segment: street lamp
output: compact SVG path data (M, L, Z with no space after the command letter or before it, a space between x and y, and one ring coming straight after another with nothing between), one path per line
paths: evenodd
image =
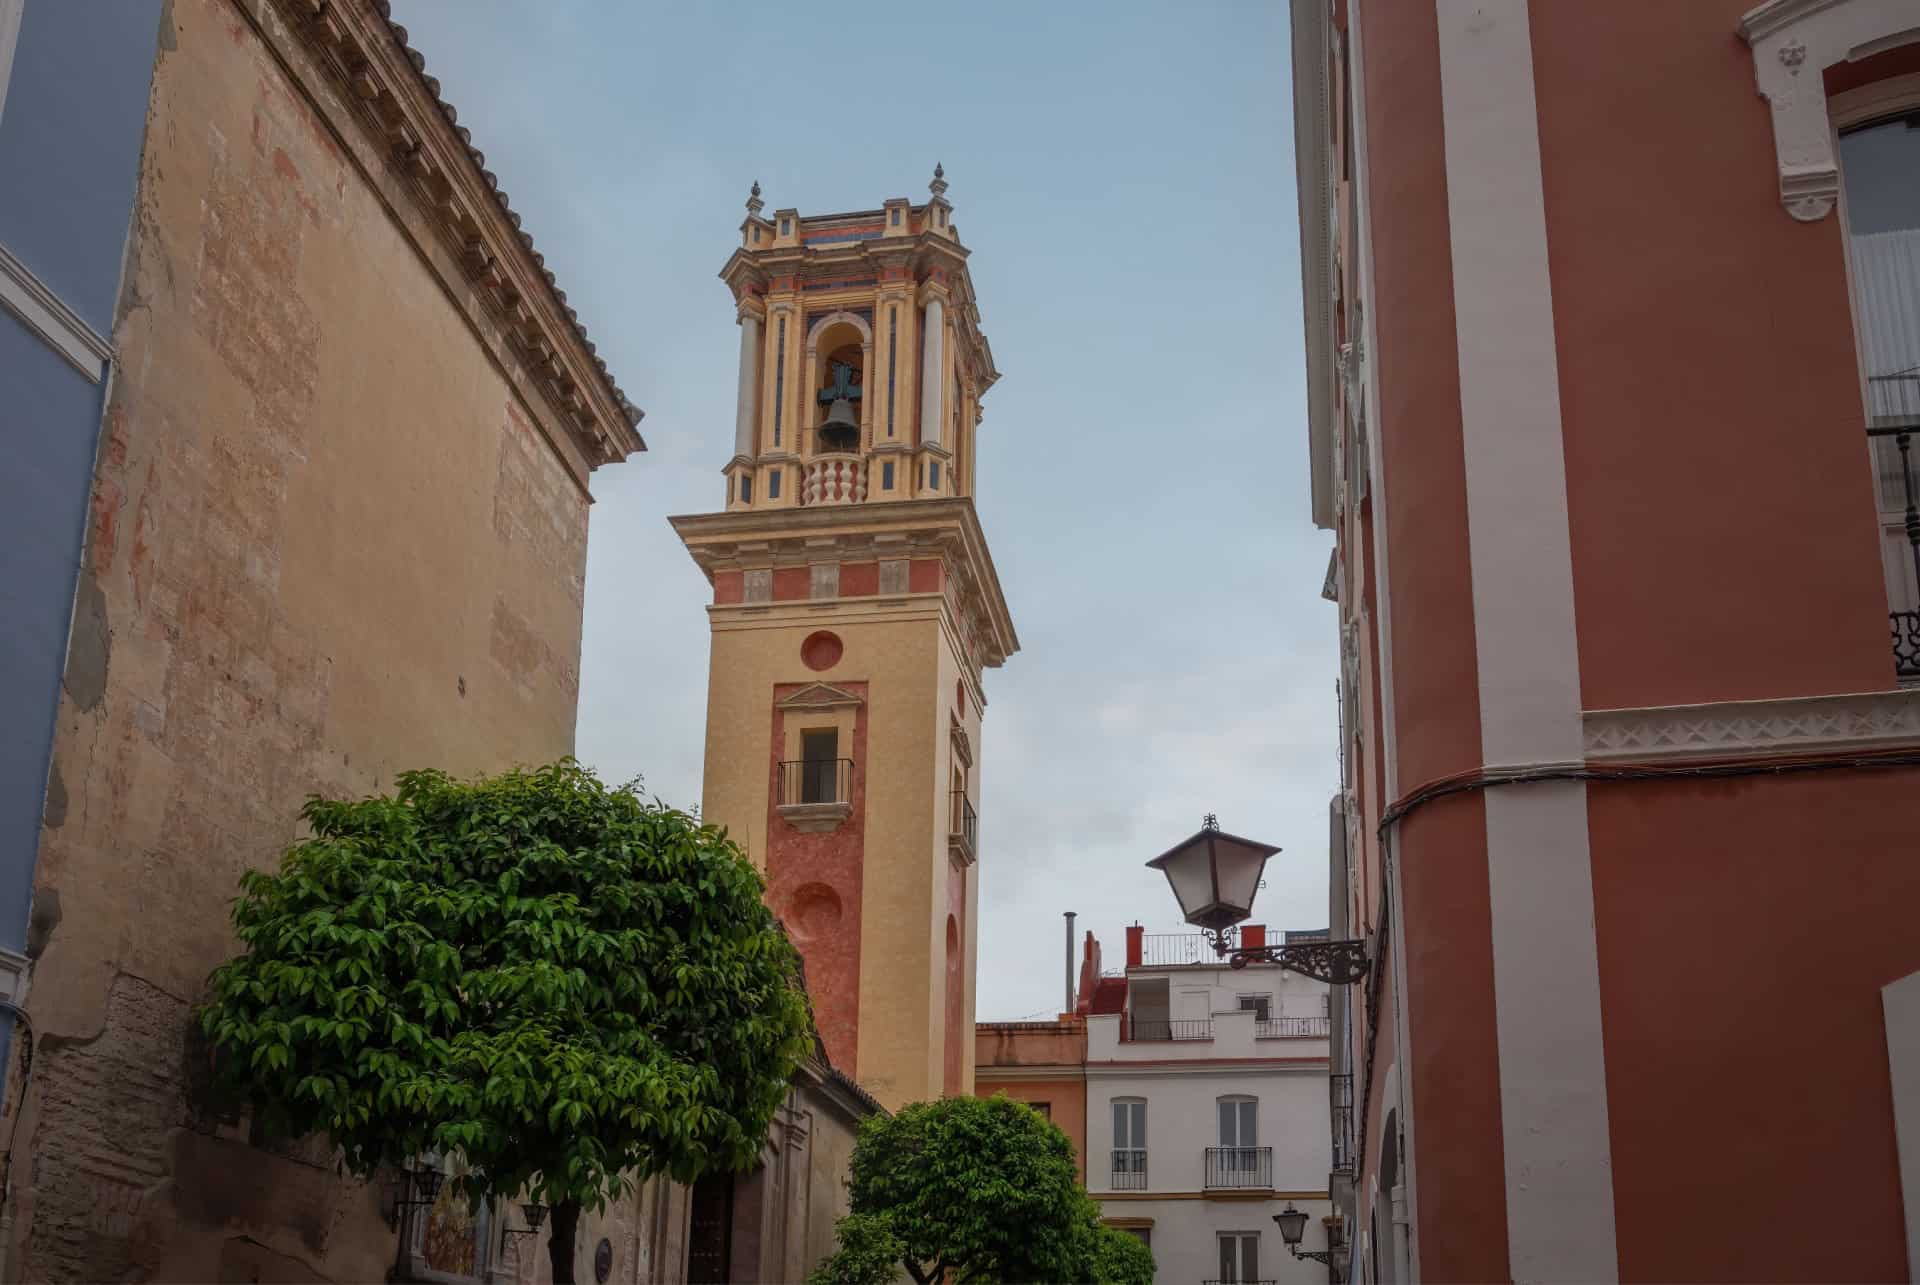
M1344 1245L1333 1245L1326 1251L1302 1250L1300 1246L1309 1214L1298 1210L1289 1202L1285 1210L1272 1216L1290 1253L1298 1260L1312 1260L1327 1266L1336 1273L1336 1277L1340 1274L1345 1256Z
M1248 947L1230 946L1233 926L1249 917L1267 859L1281 849L1220 831L1216 816L1208 813L1199 832L1146 864L1165 874L1187 922L1200 928L1230 967L1237 969L1254 962L1274 963L1329 984L1344 985L1364 979L1369 963L1364 942L1356 940L1318 941Z
M548 1210L546 1205L539 1203L526 1203L521 1206L527 1226L523 1229L511 1229L503 1221L501 1239L501 1256L505 1255L507 1239L514 1236L537 1236Z

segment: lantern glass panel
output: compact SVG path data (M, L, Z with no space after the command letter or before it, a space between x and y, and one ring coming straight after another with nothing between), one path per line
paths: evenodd
M1306 1212L1298 1210L1289 1205L1285 1211L1274 1216L1274 1220L1279 1227L1284 1243L1290 1246L1298 1246L1302 1241L1305 1226L1308 1216Z
M1218 900L1235 913L1235 921L1250 914L1267 857L1261 850L1234 841L1222 839L1214 842L1215 866L1218 878Z

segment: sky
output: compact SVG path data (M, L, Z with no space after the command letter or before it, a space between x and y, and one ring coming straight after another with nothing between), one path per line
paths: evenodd
M1252 920L1295 929L1327 925L1328 801L1337 788L1336 609L1319 597L1332 541L1310 521L1286 6L1254 0L869 6L856 10L750 3L616 3L612 0L395 0L394 7L628 396L645 410L646 452L593 476L577 753L611 782L638 776L662 799L691 808L701 795L710 590L666 519L720 508L733 431L739 332L719 270L736 243L750 183L759 180L768 206L815 214L874 208L891 196L925 202L933 164L941 161L1001 380L983 398L975 497L1022 648L984 679L988 701L980 740L979 1019L1050 1018L1063 1001L1063 911L1100 936L1109 968L1120 964L1125 924L1177 932L1180 915L1163 878L1142 864L1193 832L1210 811L1227 831L1279 845Z

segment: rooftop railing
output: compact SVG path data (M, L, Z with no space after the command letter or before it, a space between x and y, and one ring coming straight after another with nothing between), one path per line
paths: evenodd
M1329 1035L1330 1019L1325 1016L1307 1016L1303 1017L1280 1017L1256 1022L1256 1038L1325 1038Z
M1140 1017L1127 1013L1122 1019L1121 1036L1122 1042L1204 1041L1213 1039L1213 1022L1209 1019L1177 1020L1153 1017Z

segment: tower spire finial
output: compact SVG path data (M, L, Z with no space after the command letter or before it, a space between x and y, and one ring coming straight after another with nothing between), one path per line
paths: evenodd
M933 178L929 185L929 190L936 199L943 199L948 186L945 180L943 167L940 163L936 162Z
M757 216L764 207L764 203L761 199L761 188L756 178L752 184L746 206L750 216Z

